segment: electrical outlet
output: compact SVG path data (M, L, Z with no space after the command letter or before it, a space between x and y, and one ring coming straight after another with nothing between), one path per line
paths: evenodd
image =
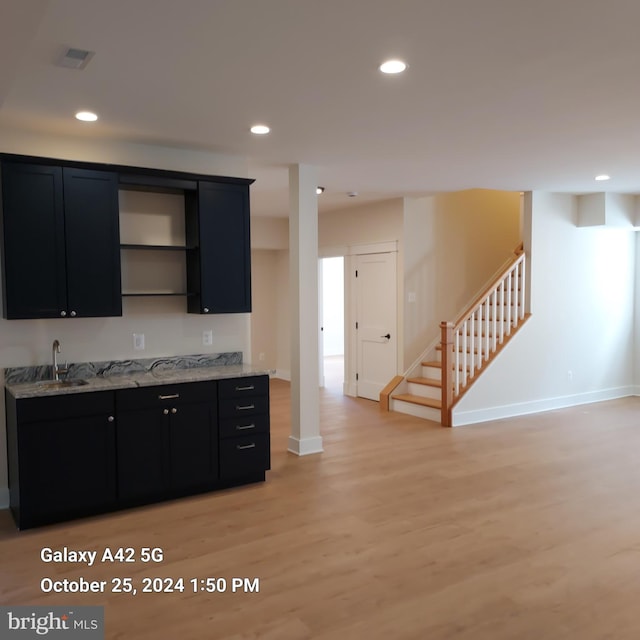
M259 355L259 361L264 361L265 359L265 353L263 352L262 351Z
M134 350L145 350L145 335L141 333L137 334L133 333L133 346Z
M205 330L202 334L202 344L205 346L211 346L213 343L213 335L212 330Z
M414 292L409 292L408 295L408 302L411 303L415 303L417 299L416 293Z
M568 370L567 373L567 379L568 381L572 381L573 379L573 374L572 370Z

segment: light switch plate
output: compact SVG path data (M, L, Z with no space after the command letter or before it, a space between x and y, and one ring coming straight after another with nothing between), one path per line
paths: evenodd
M144 350L145 348L145 335L140 333L141 334L135 334L134 332L133 337L133 344L134 350Z

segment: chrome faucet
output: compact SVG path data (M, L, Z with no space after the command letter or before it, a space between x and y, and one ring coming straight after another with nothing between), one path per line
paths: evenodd
M59 367L57 361L57 356L61 351L61 347L60 343L57 339L53 341L52 349L53 361L53 378L56 382L60 380L60 374L67 374L68 370L67 366L63 367Z

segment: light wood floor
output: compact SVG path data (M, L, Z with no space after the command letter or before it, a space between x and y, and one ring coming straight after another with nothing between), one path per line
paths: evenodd
M377 404L322 391L322 419L325 454L301 458L285 453L288 433L288 384L276 380L272 382L273 468L264 484L18 533L7 512L0 512L0 604L104 604L108 639L321 640L632 640L640 637L640 398L630 398L451 430L399 414L379 414ZM41 595L41 577L96 579L130 576L260 578L260 593L97 595ZM39 561L41 547L102 550L106 547L163 547L166 561L159 565L50 566Z

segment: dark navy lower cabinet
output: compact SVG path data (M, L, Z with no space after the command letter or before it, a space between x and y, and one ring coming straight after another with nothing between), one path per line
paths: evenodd
M85 394L53 396L16 400L7 392L6 398L10 507L17 524L21 529L113 509L116 503L116 472L114 398L113 391Z
M22 529L148 503L265 480L266 472L270 467L269 388L268 375L239 378L19 399L5 391L9 471L10 507L18 527Z

